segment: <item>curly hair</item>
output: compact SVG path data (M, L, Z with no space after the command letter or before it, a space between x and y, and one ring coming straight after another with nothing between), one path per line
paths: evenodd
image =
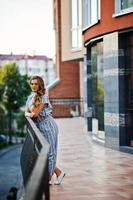
M33 101L32 105L33 103L33 108L36 107L41 103L42 97L45 93L46 89L45 90L45 85L43 79L39 76L33 76L30 80L30 85L32 80L37 80L39 87L39 89L34 97Z

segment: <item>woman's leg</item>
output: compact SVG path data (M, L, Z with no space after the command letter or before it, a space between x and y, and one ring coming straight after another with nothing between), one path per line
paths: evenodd
M40 124L39 129L40 127L40 130L43 134L45 138L49 144L48 162L49 176L49 180L51 179L54 173L54 172L56 165L57 149L57 132L53 125L53 123L49 120L47 121L45 121L45 123Z

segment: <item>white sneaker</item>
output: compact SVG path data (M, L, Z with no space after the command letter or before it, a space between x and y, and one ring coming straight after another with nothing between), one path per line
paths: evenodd
M51 180L49 181L49 185L52 185L53 184Z
M57 178L57 180L53 183L56 185L60 185L65 175L64 171L63 173L62 171L61 173Z

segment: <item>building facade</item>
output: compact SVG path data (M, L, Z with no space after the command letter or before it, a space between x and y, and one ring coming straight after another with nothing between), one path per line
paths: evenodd
M26 74L30 77L34 75L38 75L42 77L45 81L45 84L48 85L52 83L56 78L56 69L54 63L52 59L47 57L48 56L40 55L33 55L33 56L25 54L26 55L19 55L9 54L5 55L1 54L0 57L0 64L1 68L4 64L7 64L11 62L15 62L19 68L20 74L24 75Z
M129 152L133 152L133 1L123 0L83 0L84 19L83 20L83 31L84 43L86 50L86 62L87 94L87 111L86 115L87 119L88 130L91 134L93 140L111 148Z
M83 60L82 37L82 11L81 0L73 4L73 1L59 0L53 0L54 10L54 20L56 44L56 63L58 78L55 83L49 89L49 95L54 107L54 117L62 117L79 116L83 112L82 101L81 88L80 90L81 84L81 78L80 74L81 67L81 63ZM76 10L76 17L74 14Z

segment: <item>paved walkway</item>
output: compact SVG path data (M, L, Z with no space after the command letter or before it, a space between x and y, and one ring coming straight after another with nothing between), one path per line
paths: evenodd
M133 155L112 150L92 143L87 135L83 118L72 118L70 119L57 119L60 131L59 137L58 160L58 166L62 168L67 174L60 186L54 185L50 186L51 200L128 200L133 200Z

